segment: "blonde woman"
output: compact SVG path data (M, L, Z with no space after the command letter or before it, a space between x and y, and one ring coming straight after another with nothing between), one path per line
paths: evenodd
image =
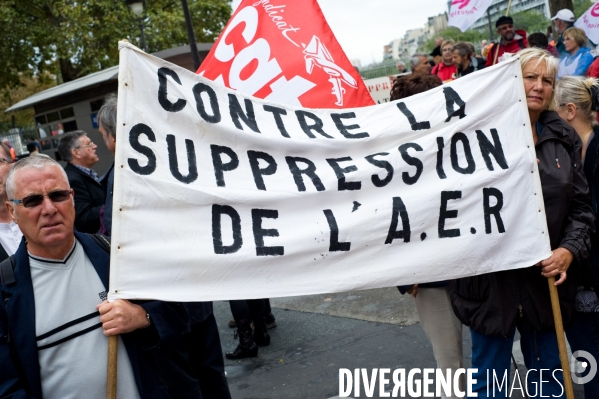
M516 328L520 334L520 345L528 371L527 380L529 392L538 392L542 383L542 394L557 398L563 397L563 377L560 363L547 278L556 277L563 317L566 324L572 316L577 285L570 276L570 266L574 260L586 259L590 245L590 234L594 227L594 216L588 201L588 188L580 160L581 142L575 131L554 112L548 109L552 106L558 60L543 49L530 48L519 51L520 61L531 130L539 170L552 254L549 258L527 268L492 273L455 280L450 283L452 304L458 318L470 328L472 340L472 368L478 369L473 378L477 380L473 390L481 397L507 397L508 388L505 384L500 396L492 394L493 372L500 381L506 374L509 381L510 359ZM541 375L540 369L545 369L545 376Z
M566 30L563 35L563 41L566 51L565 55L560 62L557 75L558 79L565 76L585 76L588 69L592 63L594 58L588 47L588 40L585 32L581 29L572 27Z
M598 171L599 151L599 127L596 123L595 115L599 107L599 80L594 78L570 77L564 77L557 83L555 99L557 114L577 132L582 144L582 163L590 190L591 204L593 210L597 215L599 198L599 175ZM595 359L599 359L599 300L596 293L599 288L599 259L597 241L595 235L588 260L581 263L581 277L578 283L578 291L575 303L575 310L572 322L566 331L572 352L583 350L590 353ZM596 377L584 385L585 398L599 398L599 377Z

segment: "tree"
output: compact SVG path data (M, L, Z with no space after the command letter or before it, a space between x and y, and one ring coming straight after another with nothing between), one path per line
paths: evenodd
M557 12L562 9L568 9L574 11L574 7L573 0L549 0L549 3L550 13L553 17Z
M0 58L0 67L3 73L0 77L0 88L13 87L19 84L22 73L34 75L45 71L57 74L62 82L67 82L88 74L118 64L117 41L124 38L135 44L139 44L139 30L136 22L123 1L107 0L76 1L70 0L4 0L0 12L0 23L3 28L3 39L0 43L0 50L4 56ZM180 2L172 0L146 0L144 22L148 52L153 52L188 43L184 17ZM231 15L230 0L190 0L189 5L197 40L201 42L211 42L215 40Z
M575 1L574 2L574 10L573 10L576 17L577 18L578 18L586 12L594 3L594 1L590 0L577 0Z
M466 30L465 32L461 32L458 28L454 27L450 27L442 31L437 35L433 38L427 41L419 50L429 53L435 48L434 41L437 36L440 36L447 40L450 39L456 42L462 41L474 43L480 43L484 39L488 39L488 33L482 33L476 30Z
M47 73L43 73L33 76L22 74L19 79L19 84L9 88L5 89L0 97L0 110L6 109L18 102L34 94L56 85L56 77ZM7 114L0 112L0 132L6 131L14 126L23 127L33 127L33 119L34 113L32 108L22 110Z
M545 15L535 10L528 10L521 12L517 13L512 16L514 20L515 28L525 30L529 34L537 32L547 33L547 27L551 25L551 21L545 17Z

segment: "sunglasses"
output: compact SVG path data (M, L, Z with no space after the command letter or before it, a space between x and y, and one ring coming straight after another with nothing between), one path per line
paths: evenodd
M22 204L26 208L33 208L38 206L42 204L45 196L47 196L52 202L57 203L65 201L71 197L72 190L57 190L59 191L54 191L47 194L39 194L27 196L22 199L10 199L10 201L16 204Z

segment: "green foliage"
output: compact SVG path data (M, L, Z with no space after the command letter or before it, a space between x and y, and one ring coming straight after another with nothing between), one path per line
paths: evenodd
M483 33L476 30L468 30L465 32L461 32L458 28L450 27L442 31L432 39L426 42L423 47L418 50L423 51L429 53L435 48L434 41L436 37L440 36L446 39L446 40L451 39L456 42L463 41L474 43L480 43L481 40L486 39L488 40L488 33Z
M21 74L17 84L5 89L0 97L0 132L4 132L13 126L13 117L16 127L33 127L33 119L34 113L32 108L27 109L8 114L1 112L16 103L34 94L47 89L57 84L55 76L46 73L42 73L35 76L31 76L27 74Z
M577 18L578 18L588 10L594 3L594 1L590 0L575 0L573 1L574 9L574 13L576 17Z
M3 0L0 9L0 23L3 28L3 38L0 45L3 56L0 60L0 67L3 73L0 77L0 88L19 86L20 74L34 74L46 71L59 75L62 81L69 81L118 63L117 40L126 39L138 46L140 33L135 16L130 14L125 3L117 0L93 0L87 1L57 0ZM171 0L146 0L144 20L147 48L149 53L188 43L185 21L180 1ZM189 0L189 5L197 42L213 42L231 16L230 0Z
M529 34L537 32L547 33L547 27L551 25L551 21L545 17L545 15L535 10L530 10L513 14L515 28L525 30Z
M94 0L84 1L62 0L1 0L0 13L0 25L3 29L3 36L0 42L0 115L0 127L12 126L14 117L16 126L30 125L33 120L33 110L26 110L7 115L2 112L17 102L58 83L66 82L118 64L118 40L125 39L140 47L140 33L137 21L123 0ZM189 43L181 2L174 0L145 0L145 10L143 18L148 53L167 49ZM231 16L231 0L188 0L197 42L214 42Z

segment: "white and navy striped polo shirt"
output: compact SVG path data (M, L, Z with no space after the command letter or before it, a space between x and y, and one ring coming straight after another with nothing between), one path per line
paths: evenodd
M103 333L96 306L106 298L106 290L91 262L79 242L75 241L72 249L63 260L41 258L29 254L30 265L35 302L35 314L36 336L42 386L43 397L47 399L58 398L63 399L74 398L106 398L107 352L108 342ZM117 398L139 398L130 362L121 339L119 339L117 373Z

